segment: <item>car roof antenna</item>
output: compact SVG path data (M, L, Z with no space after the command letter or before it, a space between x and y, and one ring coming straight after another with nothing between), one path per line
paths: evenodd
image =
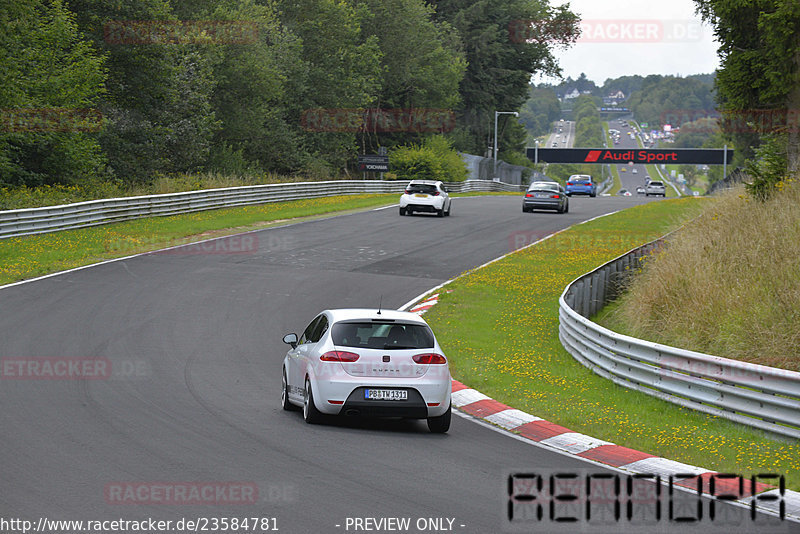
M379 315L381 315L382 303L382 295L380 295L379 306L377 313Z

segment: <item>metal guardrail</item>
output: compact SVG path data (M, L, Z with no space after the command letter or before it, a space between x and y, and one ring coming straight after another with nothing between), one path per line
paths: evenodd
M723 190L729 189L749 180L747 173L741 168L736 168L721 180L713 183L707 189L706 194L710 195Z
M388 181L341 180L333 181L259 185L155 195L96 200L65 205L27 209L0 211L0 239L97 225L145 217L166 216L206 210L292 200L298 200L331 196L361 194L401 193L407 185L406 181ZM445 184L449 192L522 192L522 187L498 182L479 180L469 180L465 182L454 182Z
M643 257L664 245L664 237L631 251L578 278L566 287L559 301L560 339L563 345L574 358L597 374L618 384L682 406L771 432L800 439L800 372L796 372L743 362L672 347L619 334L588 320L622 291L629 277L639 268Z

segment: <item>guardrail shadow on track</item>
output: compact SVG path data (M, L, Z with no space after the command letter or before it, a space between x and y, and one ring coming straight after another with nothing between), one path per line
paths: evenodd
M622 255L581 276L566 287L559 300L559 335L561 343L574 358L597 374L618 384L679 405L784 436L800 439L800 373L720 357L663 345L616 333L597 324L589 319L620 294L645 257L666 244L665 236Z

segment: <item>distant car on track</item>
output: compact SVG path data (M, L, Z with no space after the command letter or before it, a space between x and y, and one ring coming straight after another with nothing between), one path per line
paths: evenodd
M414 212L422 212L435 213L440 217L449 216L451 212L451 200L441 181L425 180L412 180L407 186L400 198L399 207L399 213L401 216L410 215Z
M638 186L636 189L636 193L639 194L645 194L645 188L641 186Z
M618 193L618 195L623 196L632 196L632 193L626 189L620 189Z
M294 332L284 336L283 341L291 346L283 360L282 371L281 405L286 410L302 407L304 420L309 423L319 422L323 414L376 417L398 417L427 420L430 432L443 433L448 431L451 418L451 379L448 362L431 329L421 317L409 312L367 309L334 309L323 311L314 318L299 337Z
M528 189L523 199L522 212L532 212L536 209L541 209L554 210L560 213L567 213L569 210L569 200L566 194L564 187L555 182L533 182Z
M565 191L567 196L570 196L574 194L584 194L592 197L596 197L596 185L593 181L591 175L572 175L567 179Z
M665 197L666 193L666 189L662 181L649 181L646 186L645 189L646 196L655 195Z

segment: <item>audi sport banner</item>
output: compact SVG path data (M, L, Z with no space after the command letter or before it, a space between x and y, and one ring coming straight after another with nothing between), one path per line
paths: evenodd
M538 161L552 163L583 163L606 164L627 164L631 162L635 164L694 164L723 165L726 154L725 149L603 149L581 148L538 148ZM527 148L527 157L535 162L537 157L535 148ZM731 164L733 157L733 149L727 149L727 163Z

